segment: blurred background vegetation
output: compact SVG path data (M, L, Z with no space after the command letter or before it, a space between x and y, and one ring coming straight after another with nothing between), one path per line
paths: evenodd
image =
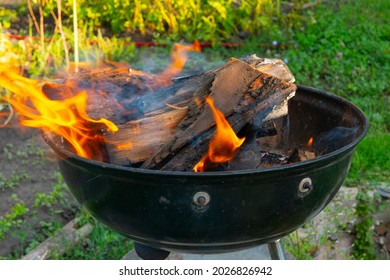
M390 186L390 149L389 76L390 2L386 0L342 0L338 1L310 0L273 1L269 0L107 0L34 0L12 1L0 0L0 62L16 66L26 76L38 78L51 76L75 60L74 2L77 8L77 33L80 61L105 59L117 61L124 61L141 68L145 67L145 60L152 58L157 68L160 60L164 64L169 56L170 46L177 42L192 42L197 39L202 43L210 43L210 47L204 48L202 55L190 62L187 71L204 70L229 58L247 53L255 53L260 57L279 57L285 61L295 76L297 83L323 89L344 97L359 106L369 118L370 128L368 135L357 148L352 166L346 182L346 186L357 186L362 194L381 185ZM163 45L163 47L137 48L135 42L148 41ZM372 244L368 240L360 249L364 252L354 257L363 259ZM368 239L372 221L359 231L368 233L361 239ZM365 205L371 209L373 200L365 199ZM368 214L362 218L366 222L369 212L361 211Z

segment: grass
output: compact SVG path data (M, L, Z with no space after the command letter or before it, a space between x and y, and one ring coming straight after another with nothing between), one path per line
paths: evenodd
M357 1L343 1L331 2L316 6L313 22L291 32L289 38L275 38L280 43L289 45L289 49L276 52L272 51L270 56L277 55L288 61L288 65L296 79L296 83L306 85L325 90L341 96L354 103L368 116L370 127L367 137L357 147L354 160L346 183L350 185L356 185L369 181L373 183L390 181L390 114L389 110L390 104L389 78L390 68L389 58L390 54L389 36L390 32L390 19L386 16L390 11L389 2L384 0L372 1L361 0ZM357 15L354 11L360 11Z
M296 78L296 83L322 89L341 96L355 104L363 111L368 118L370 126L369 132L365 138L357 147L352 165L346 181L347 186L356 186L363 183L375 184L390 181L390 92L388 83L390 70L390 46L389 41L390 27L390 18L385 16L390 12L389 2L385 0L371 1L364 0L352 1L345 1L329 2L315 6L315 11L307 11L307 18L312 18L304 25L282 34L276 33L273 39L280 46L288 46L288 49L259 47L259 43L264 43L261 38L251 38L245 47L237 49L218 49L206 50L206 54L212 56L216 61L226 59L231 56L239 56L245 53L256 53L261 56L274 57L279 57L287 62L289 67ZM358 17L353 11L359 11Z
M91 233L85 238L76 244L68 244L67 248L64 254L59 255L53 254L50 259L70 260L74 259L81 260L111 260L120 259L128 253L133 247L133 241L113 231L104 225L94 219L86 212L82 210L76 219L86 221L93 225L94 227Z
M61 246L66 247L65 253L60 255L55 252L49 257L52 259L94 259L98 260L109 259L119 259L125 255L133 246L133 242L106 227L92 218L86 211L81 209L76 206L60 174L56 174L58 182L54 184L51 192L47 193L36 193L36 197L32 207L28 208L26 203L14 195L12 197L14 204L9 211L0 217L0 245L6 236L11 236L15 239L19 240L20 245L13 250L8 256L0 256L0 259L18 259L30 252L46 239L55 235L62 229L63 225L58 217L65 212L68 215L74 215L80 227L87 223L92 224L94 228L90 234L76 244L70 243L61 244ZM45 211L47 215L38 215L39 211Z
M363 110L370 122L370 128L366 138L357 146L350 171L345 182L346 186L360 186L357 197L358 203L356 217L359 222L355 225L356 235L353 252L350 258L361 259L372 259L376 257L372 236L373 221L372 217L374 200L368 197L367 193L382 182L388 185L390 181L390 94L388 81L389 75L389 49L390 19L384 15L390 13L390 6L387 0L372 1L360 0L358 1L339 1L335 4L319 5L316 9L315 22L291 33L290 43L292 47L280 53L281 57L288 59L290 69L296 76L297 83L323 89L341 96L354 103ZM290 252L296 252L296 258L309 258L313 256L304 253L313 248L309 238L297 239L295 235L290 235L289 240ZM303 253L297 253L297 247L304 248ZM331 236L326 234L322 237L330 240ZM371 209L370 212L363 209ZM352 11L359 11L358 14Z
M390 116L389 109L390 94L388 82L389 74L389 49L390 20L387 16L390 11L389 2L385 0L369 1L365 0L343 1L329 1L315 5L313 9L308 9L301 15L305 20L305 24L286 18L286 23L293 29L273 28L273 32L265 32L256 36L246 38L244 47L231 49L217 47L206 49L201 55L207 59L197 59L197 54L193 54L193 60L189 60L190 65L186 71L193 69L204 70L220 64L231 56L237 57L245 53L256 53L260 56L279 57L285 60L296 78L297 83L322 89L339 95L354 103L364 111L370 122L369 133L356 149L354 159L346 183L349 187L367 184L373 186L381 182L390 182ZM112 37L104 37L101 32L93 32L86 23L81 29L81 60L93 60L100 58L115 60L124 60L144 70L164 68L169 52L169 48L148 49L135 49L128 39ZM21 201L16 201L14 207L0 219L0 233L7 234L14 228L15 232L24 243L22 250L9 258L15 258L34 248L43 239L53 234L60 226L53 220L41 221L42 235L27 236L25 232L17 230L25 220L25 215L42 208L51 211L53 216L62 208L68 209L73 207L66 204L65 186L60 178L50 194L37 194L34 209L29 209ZM78 215L78 219L95 224L95 229L87 238L75 246L70 246L65 255L52 257L66 259L116 259L124 255L132 246L132 242L113 232L88 216L85 212L81 211ZM23 61L22 68L32 76L50 75L56 69L65 64L63 57L63 47L59 34L54 34L52 43L46 41L46 53L37 52L40 43L32 41L18 42L13 48L18 61ZM290 236L292 252L299 246L302 258L311 258L316 245L309 242L303 243L295 236ZM11 188L24 180L19 173L7 178L0 174L0 189ZM15 155L11 146L5 146L6 152L11 158ZM9 25L10 19L3 14L3 26ZM276 47L260 47L265 43L271 45L272 41L276 42ZM71 34L68 30L68 44L72 44ZM231 38L224 33L218 33L224 38ZM171 38L180 38L180 34L173 34ZM275 48L286 44L288 48ZM323 236L321 242L326 242L327 238ZM159 39L166 42L169 38ZM25 33L32 33L31 29ZM91 40L96 43L90 45Z
M36 193L35 204L31 205L21 199L14 193L10 196L14 204L7 212L0 216L0 244L5 237L11 237L18 240L20 245L11 252L9 256L4 256L1 258L10 259L17 259L24 255L30 250L47 238L53 235L58 229L62 227L59 217L65 210L69 213L76 211L74 204L71 203L69 192L64 184L60 175L57 175L58 183L53 186L53 191L48 193ZM46 214L38 215L38 212Z

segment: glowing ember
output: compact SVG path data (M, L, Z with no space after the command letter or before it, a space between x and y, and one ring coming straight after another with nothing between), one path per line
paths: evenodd
M213 138L210 142L207 154L203 157L201 161L195 165L194 170L196 172L204 172L206 167L208 163L221 163L229 161L234 158L238 150L237 149L241 146L245 139L245 137L240 139L236 135L232 128L225 118L222 112L215 108L214 103L212 98L208 97L207 96L206 101L212 111L215 119L216 125L216 132Z
M18 75L10 72L5 69L0 68L0 85L13 93L2 98L12 105L15 110L19 113L20 119L20 123L24 126L38 128L42 129L48 132L53 132L67 140L74 148L77 154L83 157L89 158L93 158L95 153L98 149L98 145L100 144L99 137L96 131L108 128L109 131L114 132L118 130L117 126L109 120L103 119L95 120L90 118L86 112L87 93L82 91L66 99L60 100L50 100L43 92L39 82Z
M118 145L115 147L119 150L130 149L133 145L132 143L127 143L129 144L124 144Z
M313 137L310 137L307 143L307 146L310 147L312 146L314 139Z

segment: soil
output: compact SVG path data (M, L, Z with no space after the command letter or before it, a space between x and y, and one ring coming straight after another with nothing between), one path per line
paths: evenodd
M2 238L0 237L0 258L12 256L18 257L24 254L26 248L31 242L46 238L45 229L45 225L41 222L51 223L58 226L62 226L74 217L74 210L75 203L69 192L65 190L64 195L70 200L69 209L65 209L64 205L53 205L54 209L64 208L55 213L47 207L38 207L34 206L36 195L49 194L53 191L53 187L58 183L58 168L56 163L54 154L49 147L43 140L38 130L25 128L16 128L17 122L15 118L10 125L10 127L0 128L0 219L6 217L11 211L12 207L18 203L25 206L28 210L26 214L17 219L17 225L12 226ZM0 222L0 227L4 226Z
M326 208L310 221L309 223L297 230L297 234L303 244L304 242L312 244L312 251L310 252L313 259L351 259L351 255L356 237L355 225L360 221L355 216L357 203L356 198L358 191L358 187L345 187L343 186ZM373 204L375 210L372 216L373 221L372 232L374 244L374 250L377 259L382 259L386 260L390 259L390 198L386 197L380 197L375 190L369 193L370 198L376 196L375 202Z

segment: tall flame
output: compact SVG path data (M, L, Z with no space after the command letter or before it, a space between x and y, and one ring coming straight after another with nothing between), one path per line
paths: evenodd
M98 120L92 119L87 113L87 99L97 97L93 94L98 94L99 90L95 90L95 86L98 86L101 78L103 88L107 85L106 80L113 79L113 87L115 87L115 77L119 75L128 81L132 80L140 83L152 93L155 89L170 85L172 83L171 78L179 74L186 62L188 51L200 51L200 45L197 41L191 45L185 45L175 44L171 57L171 64L163 71L155 76L141 71L129 68L127 64L110 62L104 66L95 67L87 63L79 63L78 67L93 78L91 89L81 90L77 80L68 80L63 84L45 84L55 91L55 97L47 95L42 87L43 82L29 79L16 74L16 70L11 72L10 64L11 60L9 48L5 48L0 40L0 54L5 54L0 57L0 86L8 89L11 93L0 97L0 101L6 100L19 115L21 125L30 127L39 128L62 137L72 146L78 155L92 159L96 159L96 154L103 139L99 131L103 129L113 132L117 131L118 127L112 121L102 118ZM118 149L130 149L133 144L129 142L119 146ZM0 112L0 118L4 118L5 113ZM7 61L3 58L8 52ZM119 102L115 105L121 106Z
M87 93L83 90L73 96L63 100L50 100L43 92L39 82L18 75L0 68L0 85L13 93L2 98L10 103L20 116L20 123L25 126L29 127L40 128L52 132L66 139L74 148L77 154L83 157L89 158L93 158L95 149L93 145L97 145L96 132L97 129L107 128L114 133L119 128L113 123L106 119L95 120L90 118L86 111Z
M245 137L239 139L230 125L227 121L223 113L217 109L214 105L213 99L211 97L207 97L206 100L212 111L215 119L216 125L216 132L213 138L210 142L207 154L195 165L194 170L196 172L204 172L208 163L221 163L229 161L233 159L237 152L239 147L242 145L245 140Z

